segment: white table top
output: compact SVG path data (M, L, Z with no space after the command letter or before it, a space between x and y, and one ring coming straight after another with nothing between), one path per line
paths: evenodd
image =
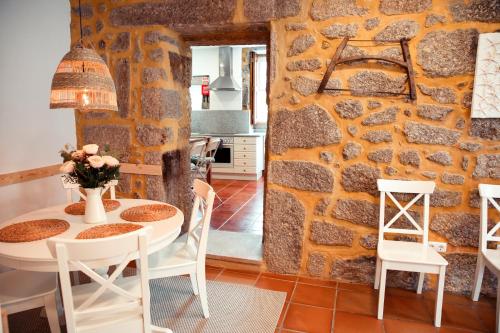
M18 243L10 243L0 242L0 265L8 266L13 268L34 271L58 272L56 259L53 258L47 246L47 239L37 241ZM54 237L74 239L78 233L86 229L96 226L97 224L87 224L83 222L83 215L71 215L64 212L64 208L69 204L64 204L33 211L19 216L15 218L0 224L1 228L14 223L32 220L53 218L65 220L70 223L70 228L64 232ZM153 235L149 245L149 254L153 253L163 248L175 240L179 234L184 220L183 214L177 207L177 213L173 217L160 221L137 223L146 226L151 226L153 229ZM124 210L131 207L147 204L155 204L162 203L157 201L138 199L118 199L121 205L118 209L107 213L107 223L131 223L120 218L120 213ZM106 262L110 265L120 263L118 262Z

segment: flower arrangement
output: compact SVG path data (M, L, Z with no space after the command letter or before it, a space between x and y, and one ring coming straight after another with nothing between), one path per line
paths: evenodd
M61 172L65 173L71 182L80 184L84 188L95 188L104 187L109 181L119 179L119 174L120 164L117 159L109 155L109 150L107 146L103 151L104 155L98 153L100 147L95 144L89 144L83 146L81 150L73 150L67 145L59 152L64 162L60 169Z

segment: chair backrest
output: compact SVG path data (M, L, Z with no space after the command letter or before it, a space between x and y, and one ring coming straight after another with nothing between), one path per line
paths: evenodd
M73 203L73 197L72 193L77 194L79 198L85 200L86 196L80 191L80 186L77 181L67 175L62 175L61 180L63 187L66 191L67 203ZM105 185L104 190L100 195L104 195L109 189L110 193L110 198L114 200L116 199L116 193L115 188L118 184L118 180L112 180Z
M76 322L79 317L99 315L103 316L121 311L134 312L142 316L144 332L151 332L150 303L150 295L148 277L148 243L152 233L152 227L145 227L133 232L111 237L89 240L63 239L53 238L48 240L48 246L53 256L57 259L68 333L77 331ZM92 282L96 282L101 286L85 300L79 300L79 305L75 308L70 278L70 270L79 270L88 276ZM139 263L140 284L139 293L133 293L118 286L114 282L121 274L129 262L139 258ZM93 305L105 292L118 294L123 301L100 307ZM93 270L99 266L108 267L111 260L115 262L119 259L121 263L117 265L116 269L107 279L99 275Z
M495 199L500 198L500 185L479 184L479 192L481 199L480 227L480 249L483 251L487 249L487 242L491 241L498 242L500 241L500 237L496 236L497 232L500 228L500 221L497 221L491 230L488 231L488 214L489 216L488 205L491 204L500 214L500 206Z
M394 180L378 179L377 182L378 189L381 193L380 198L379 225L379 243L383 241L384 237L384 233L391 233L417 235L421 235L423 244L428 244L429 211L430 195L434 191L435 183L431 181L412 181ZM423 208L423 226L419 225L407 210L423 197L424 201ZM386 210L385 199L387 195L400 211L385 224L385 216ZM392 193L398 193L415 194L415 197L411 200L403 207ZM413 227L413 229L408 229L392 227L397 220L404 215Z
M188 233L187 242L188 246L191 246L191 249L196 252L197 261L204 264L207 246L208 235L212 211L215 195L213 188L208 184L196 178L193 183L193 191L195 195Z
M206 148L206 155L210 157L214 157L221 143L221 139L219 138L211 138L208 142Z
M205 141L198 141L191 144L190 155L191 156L201 157L204 156L205 149L207 144L206 143Z

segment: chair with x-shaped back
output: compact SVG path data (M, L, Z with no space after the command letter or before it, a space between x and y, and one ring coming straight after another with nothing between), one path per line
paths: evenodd
M445 274L447 262L435 249L429 246L428 241L430 194L434 191L435 183L431 181L406 181L378 179L377 184L380 192L379 233L375 282L374 288L379 290L378 319L383 319L384 302L387 270L418 272L419 274L417 293L422 293L425 273L439 274L435 313L435 326L440 327ZM388 233L420 236L422 242L414 242L390 240L384 239L384 234ZM419 225L408 209L419 201L423 196L423 225ZM390 198L399 211L386 224L386 213L392 210L385 205L386 196ZM414 198L403 207L392 193L415 194ZM405 220L399 220L404 214Z

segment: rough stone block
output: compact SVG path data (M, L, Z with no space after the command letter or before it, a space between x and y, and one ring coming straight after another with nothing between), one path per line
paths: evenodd
M148 67L144 68L142 73L141 80L143 84L147 84L155 82L161 80L165 80L167 79L167 75L164 69L162 68L151 67Z
M439 103L445 104L449 104L456 103L457 96L454 90L450 88L446 87L429 87L423 84L417 84L418 87L422 94L429 96L435 101Z
M179 24L183 25L194 24L198 25L207 24L219 24L232 22L236 6L236 0L215 0L208 2L203 2L192 0L186 0L184 1L154 2L142 2L120 6L112 9L109 18L112 25L117 26L165 25L167 26Z
M329 205L330 205L331 201L331 199L329 198L321 198L317 203L314 208L314 215L323 216L325 216Z
M361 16L367 13L368 9L357 5L357 0L314 0L311 9L310 14L313 20L319 21L328 19L333 17L354 16Z
M276 184L301 190L319 192L333 192L333 174L329 169L319 164L305 161L271 161L269 166L269 182Z
M360 71L348 79L348 86L354 96L384 96L389 95L386 93L399 93L404 92L406 80L406 75L402 75L395 77L390 76L381 71Z
M445 120L448 114L453 111L453 108L442 106L427 104L422 104L417 106L417 115L422 118L426 119L442 121Z
M183 87L190 87L191 83L192 71L192 62L190 57L184 56L174 52L169 52L169 57L170 67L174 81L181 83Z
M369 31L374 29L379 26L380 22L380 20L378 17L375 17L365 20L364 24L364 28Z
M378 163L389 163L392 161L393 155L393 149L391 148L386 148L384 149L379 149L368 153L367 158L372 161Z
M375 270L376 258L373 256L361 256L356 258L348 259L336 259L333 263L330 276L332 279L342 281L354 283L370 284L374 282Z
M460 149L463 150L471 152L476 152L482 149L483 145L481 143L467 142L461 142L459 146Z
M459 206L462 201L462 192L456 191L441 190L436 188L434 192L430 197L430 206L435 207L452 207ZM420 200L417 204L423 204Z
M317 244L324 245L351 246L353 241L354 233L351 229L323 221L313 221L311 227L310 240Z
M411 165L418 168L420 165L421 161L420 156L417 150L405 150L407 151L402 151L399 155L399 160L401 164L406 165Z
M164 52L162 48L157 48L148 52L148 58L153 61L157 62L161 62L163 60L164 56Z
M425 27L428 28L433 26L439 23L446 23L446 17L443 15L434 14L430 14L426 16L425 23Z
M357 135L358 131L357 127L354 125L348 125L347 130L349 134L353 137L355 137Z
M330 152L326 151L322 151L321 153L320 151L320 159L321 159L327 163L329 163L329 164L333 162L333 154Z
M432 171L425 171L421 173L423 174L422 175L427 178L430 179L436 179L437 177L437 173Z
M372 143L391 142L392 142L392 135L390 132L383 130L371 130L373 131L369 131L362 135L361 139L368 141Z
M416 36L419 29L419 24L412 20L402 20L391 23L387 26L381 31L375 35L374 40L377 41L391 41L398 40L406 38L406 39L410 39Z
M161 176L157 176L147 175L146 178L146 198L152 200L164 202L166 201L166 198L163 183L163 177Z
M355 158L359 156L363 150L362 145L356 142L350 141L344 146L342 154L344 160L350 160Z
M477 157L477 161L476 166L473 173L473 177L477 179L478 178L485 178L500 179L500 154L482 154Z
M380 12L387 15L394 15L407 14L418 13L422 12L431 7L432 3L432 0L381 0L379 7Z
M377 183L377 179L381 177L381 173L378 168L374 168L362 163L358 163L345 168L342 172L341 184L346 192L366 192L372 195L378 195Z
M317 42L314 36L309 34L305 34L307 35L301 35L294 39L287 53L288 58L289 57L294 56L300 54L304 52Z
M146 151L144 155L144 163L150 165L161 165L162 163L162 156L161 152L157 151Z
M163 128L147 125L139 124L136 128L136 136L139 143L145 146L152 146L163 145L172 141L173 137L173 132L171 128L167 127Z
M296 91L303 96L308 96L313 94L317 94L318 89L321 81L303 76L296 77L291 83L291 88ZM328 89L336 89L341 88L341 84L340 80L336 79L330 79L325 87ZM336 91L331 91L325 90L324 93L330 95L338 95L341 93Z
M426 76L435 77L447 77L473 73L475 66L478 32L476 29L460 29L452 31L441 31L443 30L429 32L417 45L417 63L421 65Z
M170 118L179 119L182 115L180 99L179 93L174 90L169 90L161 88L143 88L141 97L142 109L142 114L145 118L157 120L162 120L166 118Z
M470 163L470 158L467 156L463 156L462 159L461 166L464 171L467 171Z
M395 168L391 166L386 166L384 170L385 174L390 175L388 176L393 176L397 174L398 172L399 171Z
M421 123L411 121L407 121L404 128L404 132L409 143L415 143L422 144L443 145L450 146L455 145L460 137L461 132L456 130L452 130L445 128L428 125Z
M438 151L426 157L429 160L438 164L446 166L452 165L452 158L450 154L446 151Z
M382 103L378 101L373 100L369 100L367 106L369 110L375 109L381 107L382 105Z
M110 49L114 52L120 52L128 50L130 46L130 33L128 32L120 32L117 36L115 40L112 44Z
M129 129L127 126L109 125L87 125L83 127L83 144L96 144L103 148L107 144L121 162L128 162L130 155L131 134Z
M445 259L449 262L446 270L445 285L445 291L470 297L473 288L477 257L475 254L465 253L450 253L445 255ZM492 297L496 297L496 292L497 280L494 274L491 273L486 267L481 290L481 294Z
M287 63L287 67L286 67L288 71L314 71L322 67L321 61L319 59L315 58L316 59L308 59L292 61Z
M363 106L361 102L357 100L348 99L346 100L340 101L335 104L335 110L339 115L341 118L348 119L354 119L363 115Z
M462 106L466 109L470 110L471 109L472 101L472 92L465 92L463 96L461 102Z
M245 17L250 21L257 22L266 22L274 18L282 18L286 17L295 16L299 14L301 9L301 1L299 0L284 1L276 0L245 0L243 3L243 9Z
M371 250L376 249L378 244L378 235L376 234L370 234L360 237L359 242L360 245L365 248Z
M309 275L316 277L317 277L321 276L325 268L326 262L326 257L323 253L319 252L311 252L309 255L307 263L307 268Z
M330 39L335 39L342 38L346 37L353 38L357 35L358 29L358 25L356 24L334 24L321 30L321 34L327 38Z
M268 269L272 272L284 274L294 274L299 272L302 253L305 213L305 209L301 202L292 194L276 190L268 190L266 198L265 207L266 224L264 226L264 233L266 240L264 243L264 259L267 265Z
M115 74L114 79L116 91L117 99L117 103L120 117L124 118L128 117L130 109L129 105L130 87L130 65L128 59L119 59L115 66Z
M280 110L276 114L271 116L270 128L269 130L271 151L276 154L281 154L290 148L311 148L313 147L339 143L342 137L340 130L335 122L326 110L316 105L312 104L296 111Z
M454 1L449 4L449 9L452 15L453 19L457 22L470 21L474 21L496 23L500 22L500 3L496 0L474 0L466 1L460 0L462 1Z
M307 23L287 23L285 26L285 30L288 31L299 31L307 29Z
M178 43L176 39L165 34L160 31L156 30L154 31L149 31L144 34L144 43L150 45L155 44L161 42L166 42L175 46L178 46Z
M471 126L469 130L469 135L474 137L478 137L489 140L496 141L500 140L500 118L471 118Z
M361 124L365 126L372 126L392 123L396 121L396 117L397 113L401 110L397 107L390 107L382 111L370 114L368 117L363 120Z
M441 177L441 181L446 184L459 185L463 185L465 181L465 177L462 175L458 174L454 174L446 172L444 173L443 173Z

